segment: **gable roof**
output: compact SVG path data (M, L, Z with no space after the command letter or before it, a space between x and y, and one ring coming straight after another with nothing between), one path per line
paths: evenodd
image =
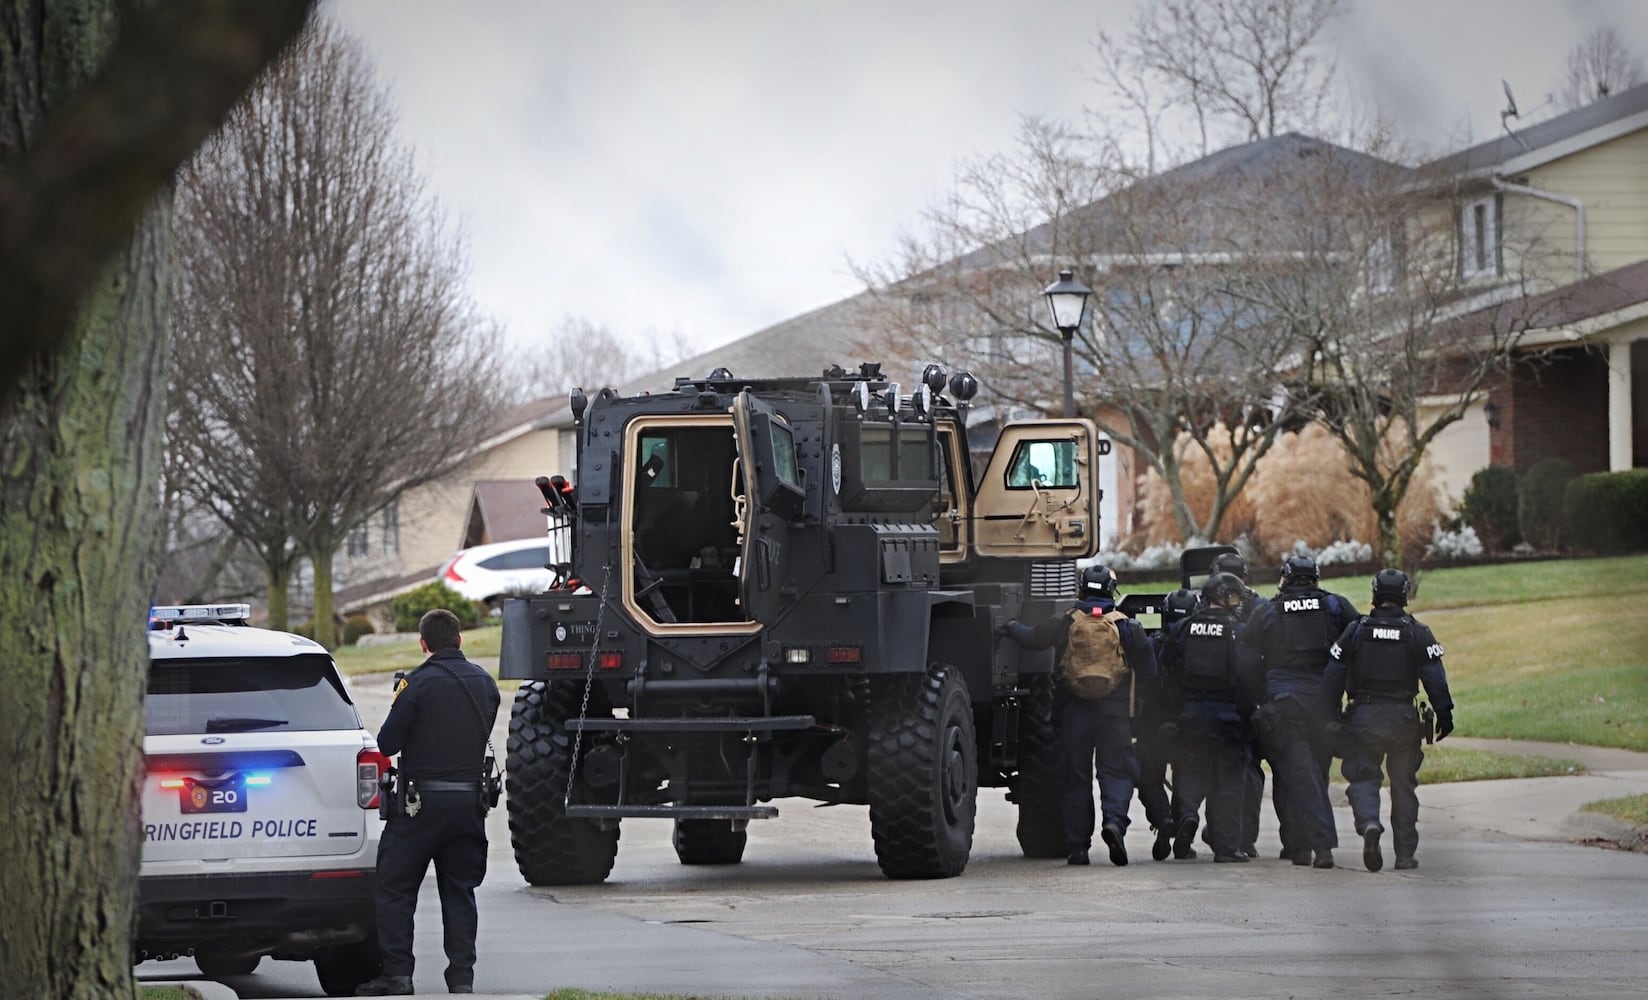
M1424 174L1440 178L1527 170L1613 138L1648 126L1648 84L1643 84L1554 117L1432 161L1421 168Z
M528 538L544 534L546 527L545 516L540 512L545 502L532 479L495 479L475 481L465 523L465 535L460 544L465 548L480 544Z

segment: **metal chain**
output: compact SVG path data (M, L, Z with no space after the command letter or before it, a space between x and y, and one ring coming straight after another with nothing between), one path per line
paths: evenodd
M563 802L563 808L570 806L572 787L581 749L581 745L596 665L597 651L601 635L601 629L607 604L611 570L610 562L604 566L603 582L599 597L598 611L591 646L589 650L585 684L580 708L579 723L575 736L573 751L569 767L567 785Z

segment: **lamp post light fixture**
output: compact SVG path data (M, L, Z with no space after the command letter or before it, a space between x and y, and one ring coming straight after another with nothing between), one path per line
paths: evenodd
M1067 418L1075 416L1073 393L1073 338L1082 321L1092 289L1075 278L1071 269L1060 270L1059 280L1044 289L1053 325L1061 333L1063 350L1063 415Z

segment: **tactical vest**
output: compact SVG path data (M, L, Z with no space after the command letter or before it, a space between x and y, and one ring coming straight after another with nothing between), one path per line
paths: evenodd
M1236 621L1228 615L1201 610L1190 617L1184 627L1183 651L1180 684L1187 693L1205 693L1227 691L1234 686L1234 644Z
M1414 631L1411 618L1405 615L1401 617L1363 617L1358 625L1354 665L1358 695L1413 697L1417 692L1417 674L1413 654Z
M1314 588L1306 590L1280 590L1270 603L1280 611L1266 650L1267 669L1282 669L1320 674L1325 667L1329 649L1337 637L1329 607L1329 593Z

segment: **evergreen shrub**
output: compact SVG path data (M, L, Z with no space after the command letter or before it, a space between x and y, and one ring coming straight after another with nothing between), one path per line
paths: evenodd
M396 632L415 632L420 618L428 611L437 608L444 608L454 613L458 618L462 627L466 629L475 627L481 619L482 611L475 602L470 601L440 581L432 581L396 597L392 604L392 613Z
M1564 514L1564 495L1568 484L1576 474L1572 462L1558 457L1548 457L1537 462L1522 476L1517 488L1519 529L1524 540L1538 550L1548 552L1560 550L1566 541L1566 530Z
M1474 530L1479 540L1489 551L1503 552L1512 550L1522 539L1519 531L1517 477L1512 468L1489 466L1477 471L1472 477L1462 497L1458 513L1463 522Z
M1648 552L1648 468L1625 471L1579 476L1568 483L1564 495L1564 511L1570 542L1577 548L1601 553Z

